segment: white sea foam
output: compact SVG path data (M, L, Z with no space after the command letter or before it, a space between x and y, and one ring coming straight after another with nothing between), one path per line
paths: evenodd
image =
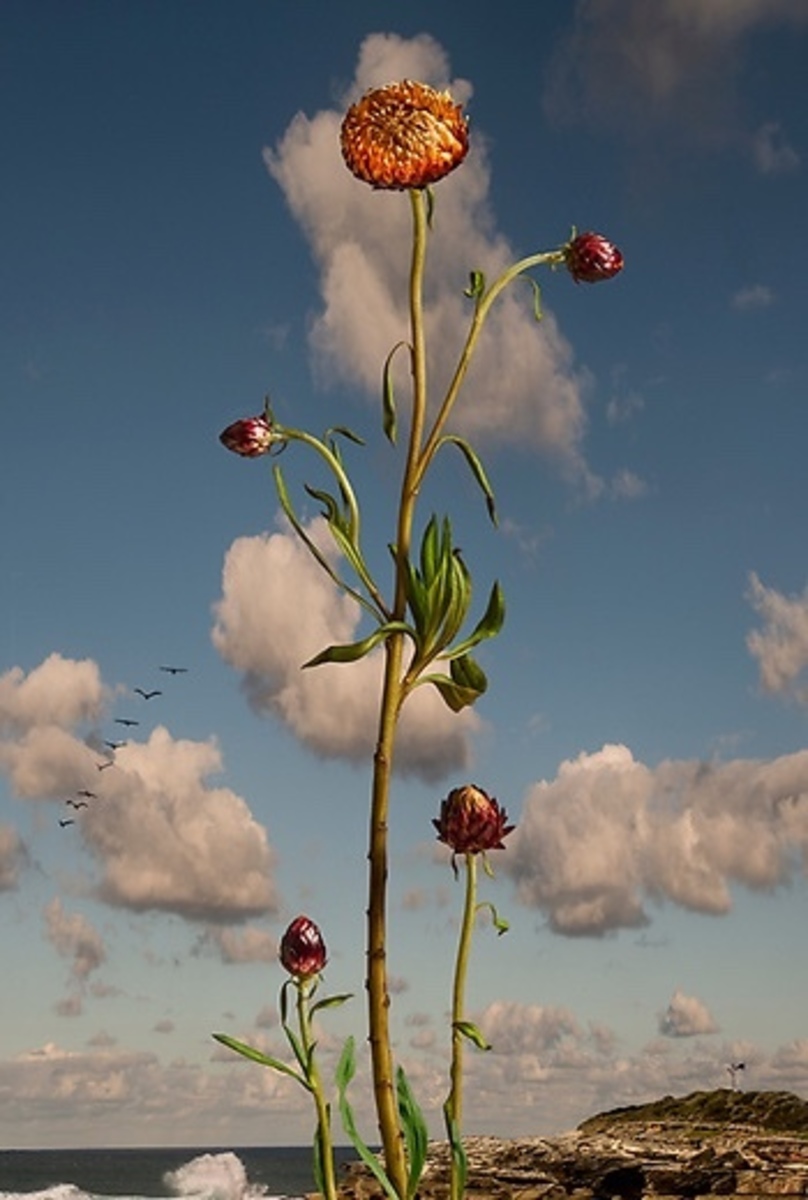
M265 1186L249 1183L244 1165L233 1152L215 1154L203 1154L191 1160L175 1170L165 1174L164 1181L172 1194L181 1197L202 1197L206 1200L257 1200L268 1195Z

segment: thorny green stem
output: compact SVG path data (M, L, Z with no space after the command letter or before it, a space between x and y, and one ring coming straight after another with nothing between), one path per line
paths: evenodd
M463 1097L462 1087L463 1077L464 1036L459 1028L464 1019L464 1005L467 974L477 907L477 855L466 852L464 859L466 881L464 906L456 955L451 1017L452 1023L450 1090L444 1107L447 1117L459 1137L461 1128ZM456 1157L453 1153L451 1157L451 1171L450 1194L451 1200L461 1200L462 1190Z
M309 1009L309 996L313 979L296 980L297 1002L297 1013L302 1045L307 1057L307 1081L313 1097L317 1116L317 1136L325 1200L337 1200L337 1190L330 1122L330 1110L323 1091L322 1081L314 1052L314 1048Z
M387 1174L397 1194L404 1200L407 1194L407 1164L394 1084L394 1068L389 1028L389 1001L386 954L386 905L388 866L388 823L390 788L397 723L404 696L402 684L403 634L395 633L385 641L385 665L377 744L374 756L369 841L369 889L367 919L367 978L369 1033L375 1103ZM409 288L412 364L412 411L407 457L402 481L397 526L393 619L402 620L406 613L405 569L409 558L418 488L417 469L426 415L426 362L422 296L427 233L425 197L421 190L410 191L413 224L413 240Z

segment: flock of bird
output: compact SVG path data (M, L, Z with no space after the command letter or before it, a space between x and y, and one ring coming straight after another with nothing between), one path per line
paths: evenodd
M65 799L65 805L70 807L77 813L89 806L89 801L99 799L98 793L88 788L81 788L76 791L74 796ZM102 743L112 752L112 757L106 757L95 765L100 773L114 766L114 752L127 744L125 740L106 740ZM147 702L163 695L161 688L149 690L136 686L132 691ZM113 722L126 730L140 725L140 721L132 718L116 717ZM179 666L162 665L157 669L172 676L188 673L188 668ZM59 818L59 827L64 828L75 824L76 817Z

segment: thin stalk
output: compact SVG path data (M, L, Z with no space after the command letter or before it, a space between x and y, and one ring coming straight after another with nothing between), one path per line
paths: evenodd
M520 275L535 266L548 265L560 265L565 261L564 250L539 253L523 258L503 272L477 301L467 337L459 358L457 366L422 452L413 479L413 485L418 489L438 446L442 434L458 395L476 346L477 341L491 307L503 290Z
M402 688L403 634L394 634L385 642L385 664L377 743L374 755L369 836L369 868L367 926L367 977L369 1038L375 1103L387 1174L398 1195L405 1200L408 1185L406 1156L394 1082L394 1067L389 1025L389 998L386 955L389 797L398 719L404 696ZM426 413L426 360L423 315L423 281L427 236L425 197L419 190L409 192L414 226L409 288L413 383L411 420L407 456L402 480L397 525L393 619L402 620L406 612L405 567L409 557L418 487L417 471Z
M316 1135L318 1142L324 1194L325 1200L337 1200L337 1190L331 1134L329 1107L324 1094L321 1077L314 1053L314 1047L309 1010L309 993L312 980L299 980L297 984L297 1013L302 1045L307 1057L307 1079L314 1101L318 1124Z
M463 1063L465 1038L461 1030L461 1023L465 1020L464 1011L466 982L477 906L477 855L467 852L464 856L466 882L464 906L455 965L452 1006L452 1033L451 1048L450 1089L444 1110L459 1138L461 1130L463 1099ZM461 1200L462 1184L456 1155L451 1155L450 1200Z

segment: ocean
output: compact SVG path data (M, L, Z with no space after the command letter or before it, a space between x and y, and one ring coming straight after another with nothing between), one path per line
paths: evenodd
M0 1200L104 1200L108 1197L124 1197L128 1199L194 1197L198 1200L260 1200L265 1197L299 1197L314 1190L310 1147L277 1147L269 1148L242 1148L237 1150L164 1148L49 1150L0 1150ZM337 1164L357 1159L356 1151L349 1147L335 1149Z

